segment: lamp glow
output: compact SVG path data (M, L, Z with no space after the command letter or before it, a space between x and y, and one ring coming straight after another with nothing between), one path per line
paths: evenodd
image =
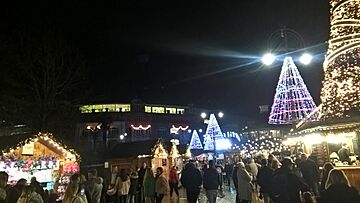
M309 53L304 53L299 59L302 64L305 65L309 65L311 63L312 59L312 55L308 54Z
M268 53L264 55L261 60L263 64L267 65L268 66L272 64L274 63L272 62L274 62L276 58L275 55L271 54L272 53Z
M223 112L219 112L218 115L219 118L221 118L225 115L224 114Z
M207 114L203 112L202 114L201 112L201 116L203 119L206 118Z

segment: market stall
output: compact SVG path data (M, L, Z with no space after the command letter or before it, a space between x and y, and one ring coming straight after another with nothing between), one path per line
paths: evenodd
M73 150L69 149L61 143L55 140L51 134L47 133L39 133L39 134L28 138L18 143L17 145L7 149L2 150L0 161L0 171L6 171L9 175L9 184L15 184L20 178L24 178L29 182L32 177L36 177L37 181L40 182L43 187L47 189L53 189L56 182L59 184L58 190L64 191L69 179L69 175L79 172L79 155Z

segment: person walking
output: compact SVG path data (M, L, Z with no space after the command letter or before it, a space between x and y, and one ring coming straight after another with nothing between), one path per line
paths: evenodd
M24 188L25 188L27 181L27 180L22 178L17 181L16 185L10 188L9 187L8 194L8 203L16 203L21 195Z
M309 191L308 185L299 177L293 172L294 163L291 158L285 157L282 162L281 168L275 171L272 179L270 185L270 192L271 198L274 203L301 203L300 191L304 192Z
M179 181L179 177L177 171L176 166L173 166L169 173L169 179L170 193L170 197L172 197L174 190L177 196L178 199L179 197L179 193L178 189Z
M238 163L236 164L235 164L233 169L232 176L233 182L236 192L236 203L240 203L239 197L238 184L238 179L237 175L238 169L238 165L240 163Z
M129 197L129 203L135 203L136 195L137 195L138 183L138 179L139 177L137 172L135 171L133 171L130 176L130 180Z
M359 203L360 201L359 193L355 188L351 186L348 179L342 170L336 169L332 169L329 174L328 178L325 185L325 189L326 189L322 196L320 200L322 200L319 202L330 203Z
M72 182L67 186L64 197L62 202L65 203L87 203L86 196L80 192L79 194L78 192L79 188L79 184L77 184L73 182Z
M261 162L262 167L260 169L257 176L257 183L260 187L260 193L263 197L264 201L264 203L270 203L270 183L274 172L270 166L269 167L268 160L266 159L262 159Z
M332 163L328 162L324 164L323 169L321 181L320 188L320 196L322 196L322 195L325 191L325 185L328 178L328 176L330 172L334 167L334 165Z
M185 188L188 202L191 203L196 203L200 193L200 189L203 180L202 177L200 170L196 168L194 164L191 162L186 164L184 169L182 172L180 181L182 186Z
M145 203L152 203L154 202L155 194L155 178L153 173L151 169L152 168L147 168L144 175L143 182L141 185L143 185L143 191Z
M164 173L163 169L162 167L158 167L156 171L155 191L156 195L156 203L161 203L164 197L165 196L169 194L169 186L168 181L165 176Z
M242 162L241 161L238 165L237 177L238 179L238 192L239 196L238 197L240 201L240 203L250 203L252 199L252 193L253 187L251 183L252 179L251 175L248 172L245 168L245 164Z
M45 193L43 188L37 180L36 177L32 177L30 183L31 181L30 185L35 189L36 193L40 194L44 202L45 200L46 202L47 197L46 193Z
M18 203L42 203L44 202L43 199L40 194L39 195L36 191L35 192L36 188L30 185L31 186L25 186L17 202Z
M91 197L91 199L92 203L100 203L101 196L102 192L103 185L102 184L102 180L97 174L97 170L95 169L93 169L88 171L88 180L86 184L89 190Z
M204 171L203 182L203 187L205 188L206 192L206 196L209 202L210 203L216 203L216 199L218 194L218 190L220 185L220 179L218 171L215 169L215 165L213 160L210 160L209 163L209 168Z
M302 155L301 153L301 161L299 165L300 170L307 185L308 185L310 189L317 197L320 196L319 189L319 184L318 184L320 177L320 173L318 167L314 161L307 157L307 155L303 153Z
M120 175L118 179L117 180L117 191L119 203L127 203L127 198L129 193L130 185L130 179L125 169L121 169L120 171Z

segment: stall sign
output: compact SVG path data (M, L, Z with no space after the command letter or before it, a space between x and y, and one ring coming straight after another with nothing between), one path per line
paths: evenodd
M34 142L32 141L26 144L22 147L22 155L33 155L34 153Z

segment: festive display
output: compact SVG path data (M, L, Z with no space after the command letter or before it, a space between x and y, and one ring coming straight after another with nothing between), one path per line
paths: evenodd
M190 146L187 146L186 153L185 151L184 158L190 159L192 156L190 148Z
M144 126L140 125L136 127L137 126L131 125L131 128L134 130L145 130L145 131L151 128L151 125Z
M180 156L179 153L176 143L177 142L172 142L172 145L169 157L174 158L176 158Z
M223 135L220 127L214 114L210 114L210 118L209 119L208 124L204 137L204 150L214 150L214 141L216 142L217 139L222 138L223 138Z
M194 130L192 134L192 135L189 148L192 149L203 149L203 147L200 139L198 134L196 130Z
M288 147L284 145L283 146L282 139L270 136L262 136L260 137L249 137L245 140L243 140L243 141L240 148L242 153L249 154L264 154L276 152L280 152L288 149Z
M316 106L300 74L291 57L286 57L284 60L275 95L269 119L269 124L291 124L296 123L305 118L316 108ZM317 119L314 116L313 120Z
M354 112L359 112L360 108L360 53L360 29L359 25L360 21L360 1L346 0L341 1L337 0L331 0L331 18L330 39L328 42L328 51L324 63L324 70L325 76L323 82L323 87L321 93L321 98L322 104L321 115L323 119L338 117L348 117Z
M162 143L162 141L160 138L155 145L152 151L153 151L153 154L154 158L159 158L166 159L168 156L168 154L164 147Z

